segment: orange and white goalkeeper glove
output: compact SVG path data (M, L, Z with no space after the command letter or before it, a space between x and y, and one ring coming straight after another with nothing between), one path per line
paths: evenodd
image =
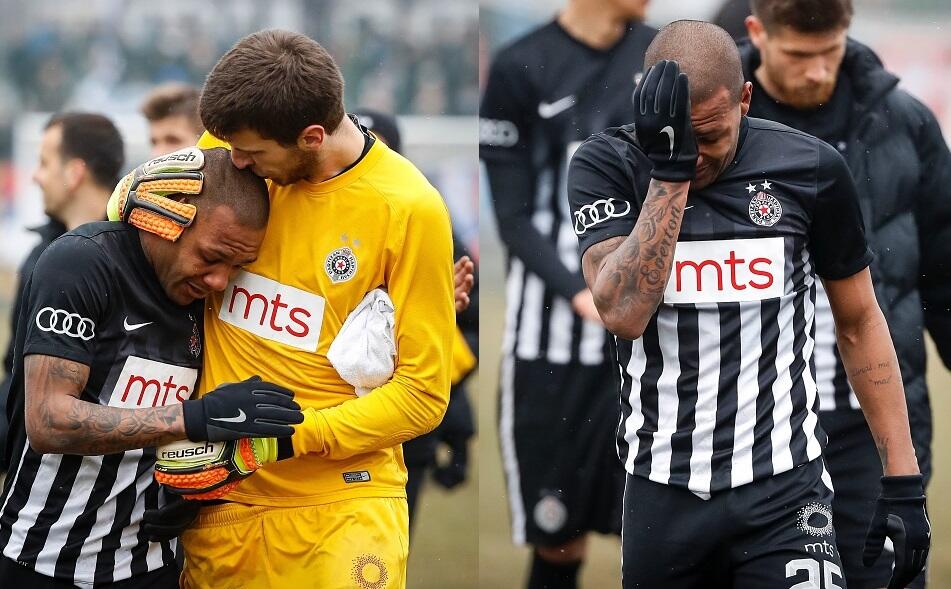
M167 491L180 495L185 499L202 500L217 499L232 491L239 483L265 464L292 457L293 451L290 439L264 438L244 438L220 442L201 442L181 441L156 448L155 478Z

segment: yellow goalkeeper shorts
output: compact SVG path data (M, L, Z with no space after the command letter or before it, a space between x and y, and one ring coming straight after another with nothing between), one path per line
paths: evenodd
M408 552L408 515L405 498L358 498L321 505L291 508L255 506L234 503L203 508L195 523L181 537L185 558L182 586L186 589L257 589L280 588L363 589L405 589Z

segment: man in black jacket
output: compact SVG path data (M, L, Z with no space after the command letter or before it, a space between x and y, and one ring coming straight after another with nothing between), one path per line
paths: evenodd
M18 270L18 283L11 319L11 338L3 362L4 375L0 387L0 470L6 470L5 452L7 421L4 409L10 386L10 380L14 359L13 333L22 304L22 286L29 278L40 255L51 242L67 231L86 223L104 219L105 205L118 179L124 158L123 140L118 130L108 118L99 114L74 112L55 115L47 122L40 144L39 161L32 177L42 192L44 211L49 216L49 223L31 230L40 235L40 241L28 255Z
M739 43L746 77L754 86L749 115L778 121L817 136L832 145L845 157L858 188L867 239L876 256L871 268L877 299L884 312L899 359L918 462L927 482L931 471L931 413L926 383L923 329L927 327L946 366L951 366L951 265L947 262L951 233L951 156L937 121L927 107L897 86L898 78L884 69L878 57L867 47L846 37L852 14L851 0L752 0L753 14L746 22L751 40ZM830 438L825 455L835 488L834 521L849 588L881 588L888 583L893 555L889 552L878 559L872 550L863 555L869 567L862 566L865 531L873 512L882 470L871 435L850 388L836 345L828 301L821 289L816 302L815 360L820 404L820 422ZM924 574L911 587L924 587Z

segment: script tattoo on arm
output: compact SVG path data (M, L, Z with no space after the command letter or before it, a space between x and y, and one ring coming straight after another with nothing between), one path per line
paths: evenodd
M629 236L612 238L588 248L583 258L583 272L587 283L592 291L595 303L609 329L616 334L632 339L638 337L661 301L671 270L676 244L679 234L689 186L687 182L666 182L653 179L650 184L646 198L634 228Z
M178 404L155 408L129 409L104 406L80 399L80 395L87 382L90 370L87 365L61 358L42 355L29 355L24 358L26 380L25 419L30 444L37 452L88 455L102 455L133 449L157 446L185 438L182 406Z

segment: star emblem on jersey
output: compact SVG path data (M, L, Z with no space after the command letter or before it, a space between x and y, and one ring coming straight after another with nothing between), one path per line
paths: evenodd
M797 514L797 528L801 531L811 536L820 537L831 536L833 532L833 517L831 509L826 505L819 503L813 502L806 505L799 510Z
M341 283L349 280L355 275L357 268L357 260L352 250L348 247L342 247L331 252L328 256L325 263L325 270L328 276L334 284Z
M765 180L762 184L764 189L759 191L751 198L748 210L750 218L754 223L761 226L770 227L774 225L780 220L783 211L779 200L774 196L762 191L773 186ZM756 185L750 184L745 188L751 193L756 190Z

